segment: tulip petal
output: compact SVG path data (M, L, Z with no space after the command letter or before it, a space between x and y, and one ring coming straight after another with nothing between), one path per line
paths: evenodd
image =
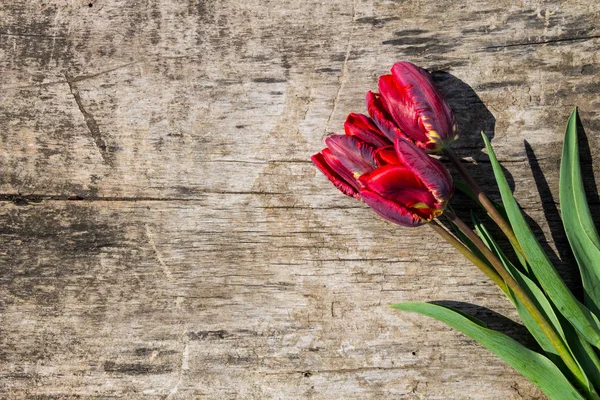
M351 113L348 116L344 124L346 135L350 136L354 136L376 148L386 146L391 144L370 118L362 114Z
M351 173L345 169L345 168L337 158L330 153L329 149L325 149L321 152L311 156L311 159L314 164L340 191L348 196L354 197L358 197L358 186ZM338 171L342 172L341 175Z
M332 153L330 149L326 148L321 152L325 161L329 166L332 169L346 182L358 191L359 185L359 181L355 178L353 173L345 167L341 161Z
M435 208L436 200L428 189L414 172L400 165L387 165L377 169L371 173L363 176L360 180L363 185L368 189L395 203L403 206L424 217L430 217L430 213L427 211Z
M403 97L404 104L408 105L410 110L409 114L417 120L411 120L417 130L424 133L435 146L442 146L446 142L455 140L457 131L456 123L451 110L443 95L439 90L428 72L421 68L409 62L401 62L394 64L391 70L395 86L398 90L398 94ZM397 118L402 116L402 111L406 114L408 110L400 108L401 113L397 115L391 112L399 127L405 131L408 136L412 137L403 125L398 122ZM392 99L381 92L387 105L393 107L387 101Z
M393 164L400 165L400 162L396 153L394 145L378 148L375 152L375 157L379 166L381 166L389 164Z
M451 175L445 166L439 161L429 156L425 152L408 141L400 138L395 140L395 147L397 155L401 164L412 171L427 188L438 202L437 209L444 209L447 202L454 192Z
M413 227L421 225L425 222L420 216L413 213L408 209L399 204L387 199L376 193L367 189L360 190L361 199L379 215L390 222L407 227Z
M418 111L415 97L413 92L418 91L419 88L414 88L410 86L401 85L393 75L384 75L379 78L378 85L384 107L402 132L413 141L421 146L430 141L420 126L420 116Z
M371 145L359 140L355 136L333 135L326 138L325 142L333 155L339 159L342 164L357 177L363 174L371 171L377 167L377 163L375 158L374 149Z
M369 114L377 126L388 139L393 142L396 137L407 137L397 126L385 107L381 97L379 94L368 91L366 97L366 104Z

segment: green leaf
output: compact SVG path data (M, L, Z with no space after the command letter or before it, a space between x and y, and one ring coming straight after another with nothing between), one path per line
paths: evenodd
M491 351L537 386L551 399L555 400L574 399L584 399L555 365L544 356L527 348L506 335L489 329L481 322L472 317L468 318L458 311L448 307L427 303L402 303L391 306L395 309L419 313L439 320L460 331Z
M577 108L571 114L567 125L563 147L560 171L560 183L559 190L561 214L565 231L579 267L583 283L585 295L584 304L596 313L600 308L600 241L586 200L580 166L577 136Z
M589 342L597 347L600 345L600 330L597 319L593 313L576 299L564 283L538 242L533 233L527 224L512 193L489 141L487 137L482 133L483 138L486 145L505 209L514 232L527 257L528 264L544 291L559 311Z
M534 281L517 269L502 251L489 232L476 215L472 213L471 216L476 230L481 239L486 245L501 261L507 270L523 289L536 306L543 314L546 320L550 322L559 335L565 341L563 332L559 322L550 303L543 292ZM510 291L510 299L515 305L524 324L545 352L552 355L552 359L555 363L560 362L560 358L556 350L530 313L517 297Z
M562 322L568 346L580 367L585 373L588 380L592 383L595 388L600 388L600 360L593 348L581 334L577 331L561 316L559 316Z
M578 365L580 373L584 376L589 395L595 397L595 387L600 387L600 361L589 343L560 315L556 314L551 303L535 281L516 268L504 254L488 231L476 215L471 213L475 228L482 240L501 261L505 267L543 314L547 321L549 321L561 338ZM515 306L524 324L552 361L564 372L569 371L553 345L526 308L510 290L509 297Z

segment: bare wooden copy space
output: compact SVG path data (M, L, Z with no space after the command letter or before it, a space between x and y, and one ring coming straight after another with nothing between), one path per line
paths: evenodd
M307 160L322 148L325 135L341 131L348 112L365 112L364 95L396 60L410 60L431 70L457 115L462 135L455 148L493 197L497 195L479 132L488 134L508 174L517 198L568 281L578 277L558 216L558 172L564 124L573 106L580 105L591 153L600 157L600 2L589 0L546 1L290 0L155 0L125 1L93 0L2 0L0 12L0 397L8 399L490 399L542 399L539 391L484 348L439 322L387 308L394 302L450 300L486 307L459 306L527 344L526 331L485 309L516 319L516 314L498 289L428 228L402 229L383 222L362 204L341 195ZM600 178L599 163L583 155L586 184L592 193ZM600 216L598 198L591 197L593 215ZM471 206L457 201L459 212Z

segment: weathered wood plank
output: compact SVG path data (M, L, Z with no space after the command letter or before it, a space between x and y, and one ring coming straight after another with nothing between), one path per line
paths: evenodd
M326 134L340 131L347 112L364 112L364 95L395 60L406 59L432 69L458 117L462 136L456 151L477 161L471 168L488 189L494 190L479 131L489 134L516 188L515 196L540 227L537 233L559 255L567 281L576 279L556 212L559 157L564 124L572 106L580 105L592 155L600 153L598 4L586 1L456 2L336 0L325 2L236 1L56 1L0 3L0 273L0 389L10 398L155 398L332 399L336 398L473 399L542 398L537 390L485 350L443 325L422 317L394 312L385 305L404 300L452 300L480 305L513 319L517 316L499 292L449 247L436 241L427 227L407 231L384 224L362 205L340 195L308 162ZM466 309L525 342L523 329L480 309ZM597 160L583 157L588 187L600 184ZM591 198L595 216L600 212L598 196Z
M316 220L307 210L267 209L258 201L231 196L211 198L211 205L221 201L229 205L219 210L199 202L92 202L56 201L26 206L3 205L2 275L4 376L7 388L18 393L105 394L126 395L140 390L161 397L176 388L183 397L204 394L218 399L247 391L247 396L308 396L312 389L322 398L402 394L441 378L440 393L448 389L445 384L472 386L484 378L504 381L508 392L516 379L501 363L446 327L411 316L400 317L385 305L410 298L437 299L440 291L448 298L487 305L512 316L509 306L475 269L446 264L449 246L420 245L418 236L398 235L395 228L374 223L371 213L361 208L328 210ZM486 370L465 381L459 371L482 358L488 359ZM349 221L347 231L336 231L342 218ZM40 381L42 389L36 389L31 383ZM409 250L421 246L423 253ZM442 343L449 348L439 351ZM466 342L469 350L462 354Z

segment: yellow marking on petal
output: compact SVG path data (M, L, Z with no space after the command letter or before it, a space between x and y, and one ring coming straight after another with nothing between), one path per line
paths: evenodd
M354 172L353 174L354 178L358 178L357 179L362 175L360 173Z
M422 209L429 208L430 208L430 206L422 202L420 202L415 204L410 208Z
M437 139L441 140L441 136L439 134L436 130L429 130L428 135L430 138Z
M433 216L433 218L435 218L442 214L443 214L443 210L436 210L438 209L434 210L432 214Z

